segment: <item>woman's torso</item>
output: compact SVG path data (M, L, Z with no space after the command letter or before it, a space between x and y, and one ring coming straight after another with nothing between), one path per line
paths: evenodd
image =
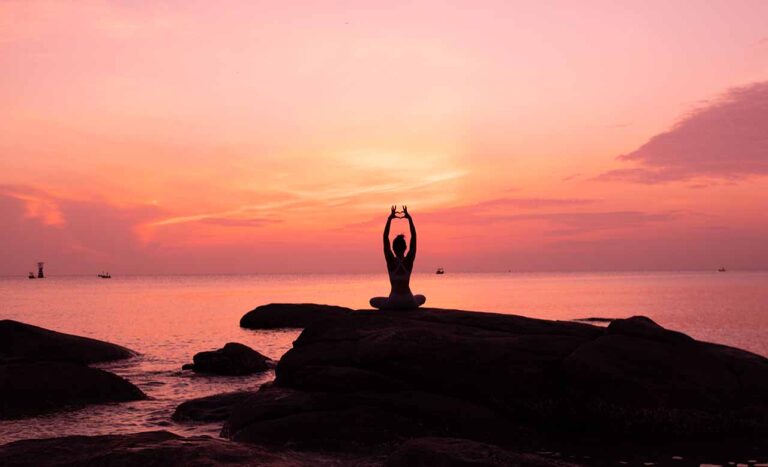
M387 262L388 270L391 286L391 291L390 296L402 295L413 296L409 286L410 279L413 263L406 258L398 258L396 257Z

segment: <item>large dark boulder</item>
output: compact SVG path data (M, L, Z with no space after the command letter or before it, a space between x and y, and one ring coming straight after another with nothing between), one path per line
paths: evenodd
M511 466L526 467L572 467L578 465L533 454L524 454L512 452L497 446L464 439L433 437L413 439L404 443L395 450L385 463L386 467L507 467Z
M0 361L21 360L53 360L75 362L87 364L125 359L135 356L135 352L121 346L98 340L62 333L12 320L0 320Z
M290 466L303 467L351 465L375 465L372 461L362 458L332 456L317 453L271 452L259 447L244 445L206 436L182 437L166 431L153 431L121 435L77 436L17 441L0 446L0 465L10 467L72 466L151 467L210 467L230 465L235 466Z
M98 369L75 363L56 361L42 361L40 362L15 362L0 364L0 419L22 418L69 408L73 408L91 404L139 400L147 397L140 389L117 375Z
M198 353L193 357L193 363L190 369L196 372L203 373L234 376L246 375L270 369L270 359L247 346L237 343L227 343L223 348L213 351L206 351ZM190 367L185 365L185 369Z
M253 329L298 328L303 328L322 320L342 316L352 311L351 309L337 306L314 304L269 304L255 308L244 315L240 321L240 326L244 328Z
M254 395L254 391L238 391L236 392L218 394L194 399L186 401L177 406L172 416L173 421L184 422L190 421L199 422L206 422L223 421L229 418L234 408L241 404Z
M276 367L276 383L233 411L222 434L240 441L346 450L379 443L396 442L416 436L458 437L504 445L533 441L543 436L609 439L691 439L701 436L743 435L749 437L768 433L768 359L734 348L697 341L681 333L665 329L646 317L613 320L608 327L497 314L431 309L408 312L349 312L308 325ZM366 426L357 431L349 426Z

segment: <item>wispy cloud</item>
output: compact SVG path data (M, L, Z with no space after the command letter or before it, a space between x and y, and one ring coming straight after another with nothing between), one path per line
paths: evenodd
M317 211L345 204L353 200L357 202L367 196L407 192L413 192L457 179L465 175L464 171L454 170L425 176L420 179L387 182L369 185L352 185L345 187L331 187L313 190L285 188L282 192L289 198L282 201L258 204L250 204L227 210L171 217L155 222L151 225L159 227L170 225L194 222L215 223L219 225L242 226L247 224L251 226L264 225L278 221L277 215L298 208L312 208ZM260 217L253 217L256 213Z

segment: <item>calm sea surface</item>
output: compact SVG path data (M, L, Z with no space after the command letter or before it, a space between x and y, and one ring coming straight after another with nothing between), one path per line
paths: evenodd
M389 292L385 274L369 275L142 276L101 279L94 277L52 277L42 280L11 277L0 278L0 319L8 318L64 332L96 338L120 344L142 353L141 357L125 362L100 366L129 379L151 397L148 401L97 406L33 419L0 422L0 443L18 439L84 434L121 433L163 428L182 434L218 434L221 425L184 425L169 420L175 406L187 399L258 386L274 377L271 372L251 377L206 377L179 370L197 351L217 349L227 342L241 342L276 360L287 351L298 334L298 330L250 331L239 328L239 317L256 306L272 302L313 302L365 308L369 297ZM699 339L737 346L768 357L768 272L667 272L663 273L479 274L413 275L413 292L427 295L427 306L509 313L552 319L646 315L664 326L683 331Z

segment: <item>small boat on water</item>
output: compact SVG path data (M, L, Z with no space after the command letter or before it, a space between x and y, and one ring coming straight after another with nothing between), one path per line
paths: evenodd
M29 272L28 277L28 279L36 279L36 278L33 272Z
M724 267L720 267L718 270L718 272L726 272L726 268Z
M103 273L98 274L98 277L104 279L110 279L111 277L110 273L106 272L101 272Z
M439 275L441 275L445 273L444 269L441 267L437 269L435 273Z

